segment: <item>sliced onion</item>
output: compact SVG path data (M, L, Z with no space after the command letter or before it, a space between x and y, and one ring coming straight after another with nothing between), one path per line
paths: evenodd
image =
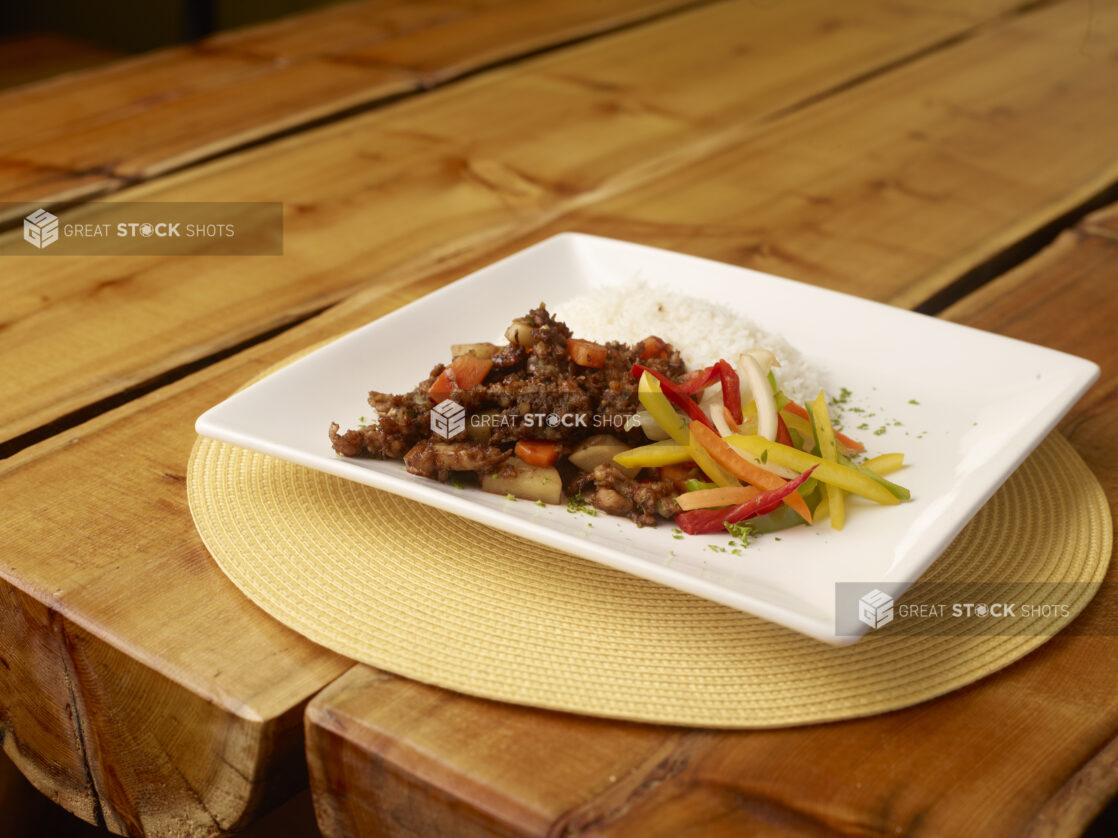
M758 435L774 442L777 431L777 412L772 390L756 358L752 354L746 353L738 356L738 366L739 376L742 381L748 380L750 389L757 408L758 422Z
M763 374L767 376L768 371L774 367L778 368L781 366L772 352L767 349L760 348L751 350L746 353L755 359L761 368Z
M626 424L625 431L633 427L639 426L647 438L654 441L662 441L670 438L669 434L661 428L648 411L642 410L634 414Z
M711 419L721 437L728 436L734 432L727 423L723 411L724 402L722 396L721 381L716 381L706 389L700 403L700 407Z

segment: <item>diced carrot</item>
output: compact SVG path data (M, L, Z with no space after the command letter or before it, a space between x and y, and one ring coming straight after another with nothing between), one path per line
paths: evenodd
M861 452L865 450L865 446L861 443L849 437L842 433L835 431L836 440L848 451L855 452ZM789 401L782 409L787 411L805 420L810 421L809 415L805 408L794 402Z
M785 479L750 462L740 455L716 433L700 423L692 421L690 425L691 434L700 445L709 452L716 462L736 477L761 489L768 491L778 489L786 483ZM811 512L802 496L794 492L782 500L793 509L808 523L812 522Z
M516 443L514 451L515 455L528 464L540 467L547 467L552 465L558 457L559 447L557 442L545 440L521 439Z
M637 344L637 349L639 354L639 358L643 360L654 359L666 359L669 355L669 347L663 340L655 336L649 336Z
M429 397L437 403L449 397L452 392L457 389L467 390L481 383L491 369L493 364L492 360L480 358L474 355L461 355L453 360L451 364L444 369L429 388Z
M606 367L607 349L602 345L582 339L568 338L567 343L567 348L573 362L580 366L600 369Z
M752 486L744 487L721 487L713 489L698 490L681 494L676 500L682 511L729 506L735 506L754 499L761 493L760 489Z

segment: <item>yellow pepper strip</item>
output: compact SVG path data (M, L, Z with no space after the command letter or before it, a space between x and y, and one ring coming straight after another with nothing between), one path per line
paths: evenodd
M796 414L786 410L782 410L780 414L789 429L797 431L806 443L814 438L811 423Z
M687 448L690 453L690 457L699 467L716 485L724 487L742 485L739 481L720 466L701 445L692 439L687 422L676 413L675 409L663 394L659 381L646 372L640 378L638 389L638 396L641 403L661 428L677 443Z
M829 505L825 492L818 503L814 512L813 523L817 523L828 518L829 516Z
M623 467L658 467L684 463L692 460L691 452L687 447L679 444L673 440L669 439L626 450L614 456L614 461Z
M880 455L862 463L862 467L870 470L879 475L884 475L892 473L903 467L904 463L904 457L903 453L889 453Z
M837 444L827 408L825 393L822 389L813 404L811 414L822 459L831 463L838 464ZM845 520L845 505L842 490L830 483L825 483L831 527L836 530L842 530Z
M841 464L827 462L813 455L795 448L779 444L756 435L732 435L724 439L730 444L759 458L764 457L768 460L802 472L814 465L818 466L811 476L828 485L832 485L884 505L894 505L899 503L899 499L873 479Z

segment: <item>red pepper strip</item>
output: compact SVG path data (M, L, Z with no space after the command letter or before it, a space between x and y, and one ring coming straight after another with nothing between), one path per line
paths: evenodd
M647 372L660 382L663 394L670 402L683 410L693 420L699 421L707 426L712 430L716 430L711 420L690 397L677 385L664 375L639 364L634 364L631 371L633 376L639 379L642 373Z
M721 359L715 364L721 377L723 404L731 413L735 425L740 425L743 421L740 391L740 380L735 370L727 361Z
M777 433L777 437L776 441L781 444L795 448L786 424L778 411L777 418L778 422Z
M780 507L783 500L805 482L818 465L816 464L779 488L765 492L751 500L729 509L699 509L682 512L675 517L676 525L685 533L694 535L723 532L727 523L735 523L769 513Z
M700 391L706 387L716 379L718 375L716 365L704 369L686 373L677 385L685 394L692 395Z

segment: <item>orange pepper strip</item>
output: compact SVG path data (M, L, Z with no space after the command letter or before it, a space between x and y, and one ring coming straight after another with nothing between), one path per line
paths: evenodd
M716 462L736 477L763 490L769 491L780 488L788 481L750 462L740 455L716 433L697 421L691 421L690 431L695 440L707 450ZM796 511L809 525L812 521L811 512L802 496L794 492L783 499L784 503Z
M713 489L698 490L681 494L676 500L682 511L727 506L735 506L752 500L760 494L761 490L752 486L744 487L721 487Z

